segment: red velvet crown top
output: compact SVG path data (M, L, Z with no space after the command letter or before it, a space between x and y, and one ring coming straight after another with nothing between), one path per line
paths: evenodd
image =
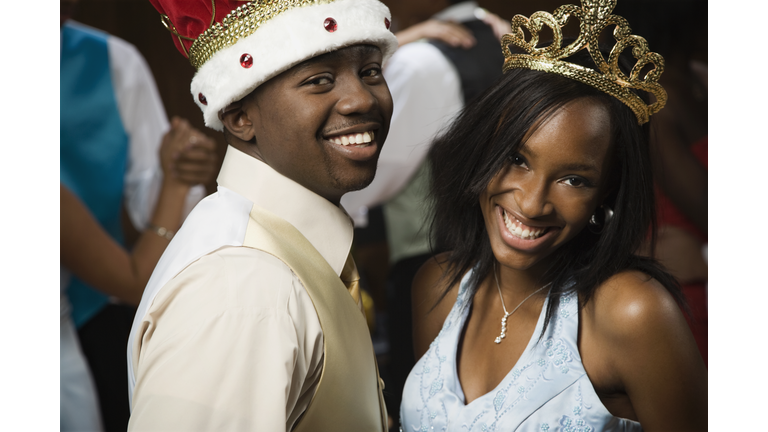
M215 8L215 22L221 22L231 11L248 2L248 0L149 0L159 13L168 17L167 23L171 30L181 35L181 39L174 34L172 36L174 43L179 51L186 57L190 47L198 36L210 27L212 23L212 16Z

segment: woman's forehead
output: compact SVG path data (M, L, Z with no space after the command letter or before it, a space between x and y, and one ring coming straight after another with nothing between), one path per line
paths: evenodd
M581 98L570 102L558 108L533 127L529 137L524 140L522 148L533 157L552 158L558 159L578 157L593 160L598 163L604 158L608 151L611 141L611 131L610 114L606 105L594 98Z

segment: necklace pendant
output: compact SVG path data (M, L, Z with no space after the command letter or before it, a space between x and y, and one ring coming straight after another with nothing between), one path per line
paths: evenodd
M510 315L509 313L505 313L504 317L501 320L501 331L500 336L498 336L495 340L495 344L500 344L502 340L506 337L507 321L508 316Z
M500 335L495 339L495 343L498 344L500 344L502 340L506 337L506 329L507 328L503 327Z
M494 263L494 271L493 273L496 284L497 289L501 302L502 308L505 313L501 321L501 334L495 340L495 344L500 344L502 340L506 337L507 322L507 318L515 312L524 303L534 295L549 286L550 284L544 286L531 293L510 312L507 312L504 302L504 298L502 294L496 273L495 262Z

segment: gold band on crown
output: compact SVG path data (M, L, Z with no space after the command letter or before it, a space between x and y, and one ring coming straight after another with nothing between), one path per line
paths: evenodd
M189 50L188 56L191 64L198 69L217 52L223 48L234 45L238 40L251 35L263 24L278 15L295 7L302 7L311 5L331 3L335 0L256 0L240 6L233 10L219 23L215 22L195 40Z
M570 5L561 6L551 14L541 11L533 13L529 19L517 14L511 21L512 33L502 36L502 49L505 59L503 71L518 68L522 68L552 73L582 82L615 97L632 109L641 125L649 121L650 116L663 108L667 99L667 93L657 81L664 69L664 60L662 56L649 50L647 42L644 38L632 34L628 22L621 16L611 14L618 0L581 0L581 7ZM616 41L606 61L598 46L598 36L609 25L616 25L613 34ZM579 20L580 31L578 39L562 48L562 29L572 16ZM583 49L587 49L599 71L562 60ZM632 54L637 61L627 77L618 66L619 55L632 46ZM544 25L552 30L554 37L553 44L538 49L539 33ZM657 100L649 105L630 89L645 91L654 95ZM528 54L512 54L508 45L513 45L524 50ZM643 77L640 72L648 65L654 65ZM526 41L523 27L531 34L530 42Z

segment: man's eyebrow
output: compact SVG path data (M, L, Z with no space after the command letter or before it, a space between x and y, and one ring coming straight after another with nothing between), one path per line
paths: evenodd
M317 62L313 61L317 58L312 58L298 64L291 69L291 74L294 75L298 74L309 68L315 64Z
M360 55L365 56L375 52L380 52L380 50L377 46L366 44L359 44L322 54L303 61L295 66L294 67L294 72L299 72L312 66L317 63L327 61L334 61L340 58L353 55L356 51L360 51Z

